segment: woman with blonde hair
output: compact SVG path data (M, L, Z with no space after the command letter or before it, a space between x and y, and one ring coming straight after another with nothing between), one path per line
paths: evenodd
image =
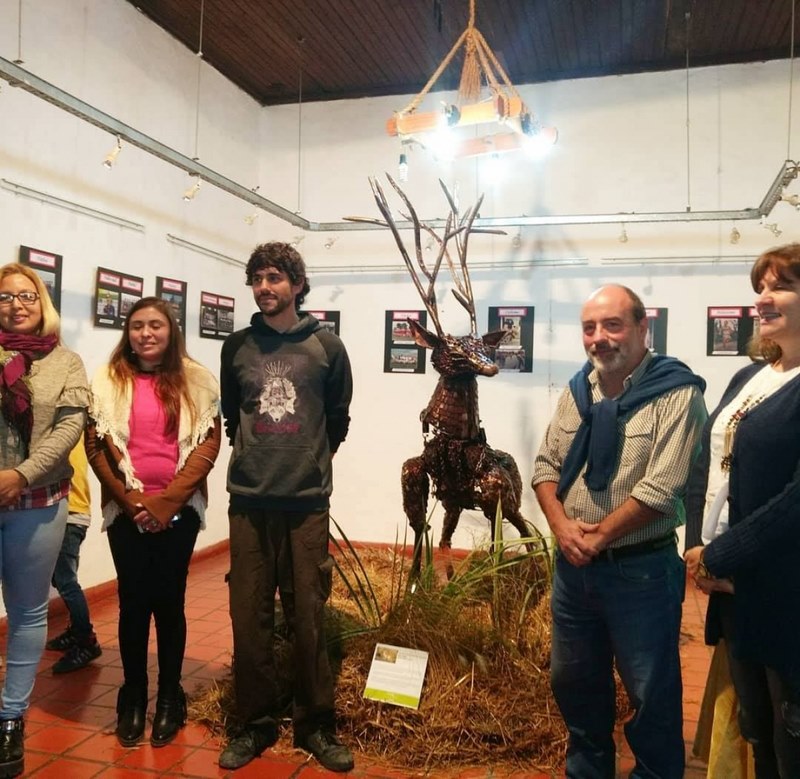
M220 444L219 391L217 381L206 368L189 358L170 305L157 297L140 299L127 314L123 334L107 365L100 369L92 381L91 419L85 436L88 459L101 484L102 513L117 574L120 615L118 633L125 681L118 695L116 737L123 746L134 746L144 734L148 694L147 656L151 616L155 621L158 652L158 691L150 741L157 748L172 741L186 720L186 699L180 683L186 641L185 592L189 564L198 532L203 525L207 498L206 478L218 454Z
M739 700L738 722L742 735L752 745L757 779L797 779L800 775L800 592L798 532L800 520L800 242L770 249L757 259L749 276L756 295L759 334L755 344L757 361L736 373L708 421L703 437L703 449L687 488L687 567L699 587L710 595L706 626L707 643L725 640L733 685Z
M24 719L46 638L48 601L51 579L65 531L71 468L66 457L83 432L89 398L85 369L79 356L60 345L60 320L44 284L34 270L13 262L0 268L0 574L8 624L8 636L0 713L0 777L18 776L24 770Z

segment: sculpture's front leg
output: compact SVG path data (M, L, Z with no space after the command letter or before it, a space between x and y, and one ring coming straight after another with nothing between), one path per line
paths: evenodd
M420 568L422 545L426 523L429 489L429 479L424 467L423 458L419 456L408 459L403 463L401 474L401 483L404 511L411 527L414 532L414 549L411 572L413 577L419 573Z

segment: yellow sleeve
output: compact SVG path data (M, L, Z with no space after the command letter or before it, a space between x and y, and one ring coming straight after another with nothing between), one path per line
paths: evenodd
M88 463L82 435L70 453L68 458L74 472L71 481L68 502L68 512L91 515L91 500L88 476Z

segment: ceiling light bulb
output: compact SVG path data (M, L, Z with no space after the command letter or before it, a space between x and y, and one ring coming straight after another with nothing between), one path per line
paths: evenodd
M401 153L399 157L398 172L398 180L401 182L406 182L408 179L408 167L407 158L405 153Z
M452 127L458 125L461 115L459 108L455 105L451 104L449 105L445 105L443 110L444 114L445 122L448 127Z
M424 145L438 162L449 162L454 159L457 140L453 131L447 126L441 126L426 136Z
M494 153L484 162L484 172L489 181L496 184L504 177L506 170L505 160L503 160L499 154Z
M620 243L627 243L628 241L628 236L624 225L623 225L618 239Z
M737 244L742 236L735 225L731 230L730 237L730 244Z
M522 241L521 232L517 232L512 239L511 245L515 249L519 249L522 245Z
M113 166L122 148L121 143L121 139L118 135L116 145L106 156L102 163L105 168L110 170Z
M329 250L332 248L335 243L337 239L336 237L330 237L324 242L324 247Z
M254 211L253 213L248 215L244 217L244 221L249 225L252 225L257 219L259 215L259 211Z
M188 202L194 199L198 192L201 186L201 179L198 178L183 194L183 200Z
M291 246L296 247L304 240L305 236L303 235L296 235L293 239L290 244Z

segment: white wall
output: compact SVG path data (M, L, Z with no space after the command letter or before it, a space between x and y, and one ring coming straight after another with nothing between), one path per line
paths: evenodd
M779 62L694 70L690 76L691 151L687 165L685 73L680 72L581 80L521 87L523 98L543 122L559 127L559 143L545 160L510 159L509 176L496 186L475 161L439 167L418 151L411 154L407 191L423 217L445 216L446 206L435 179L442 177L466 206L485 191L482 216L663 211L738 209L758 205L787 154L788 64ZM203 289L237 298L236 327L245 326L253 307L241 270L166 242L168 233L243 260L258 240L292 240L300 231L263 213L252 226L243 221L251 207L207 185L191 204L179 198L190 182L185 174L128 145L110 172L100 165L115 139L27 93L0 82L0 177L143 224L141 233L0 191L0 262L15 261L20 243L64 254L63 311L65 341L83 355L90 373L106 359L119 334L91 327L93 277L99 265L142 275L149 294L158 274L189 280L188 350L216 371L220 343L198 338L199 293ZM797 237L800 215L784 203L769 217L784 229L780 240L754 222L739 223L740 244L729 244L730 222L627 224L628 243L618 242L621 225L525 228L520 249L512 248L511 236L477 236L470 244L479 326L484 329L488 305L535 305L534 373L480 380L481 414L491 444L514 454L527 484L533 457L561 388L582 362L578 316L582 298L603 281L623 281L639 291L647 305L669 307L668 349L709 379L708 403L714 405L732 371L746 359L705 357L706 305L746 304L754 298L747 281L748 262L767 246ZM391 541L405 533L399 482L400 464L423 447L418 417L435 385L437 375L383 375L384 310L421 307L388 232L340 233L331 249L323 248L327 235L308 233L299 246L313 272L308 308L341 310L343 335L357 378L350 435L337 458L332 514L352 540ZM337 221L346 215L377 215L366 177L395 170L400 146L384 132L385 119L408 102L408 96L302 105L302 146L298 149L298 105L262 108L206 65L202 65L199 148L201 162L314 221ZM190 157L194 154L197 58L122 0L44 0L33 9L24 5L23 67ZM226 537L226 447L212 476L209 527L198 542L201 547ZM93 531L84 545L82 579L88 586L114 577L105 539ZM17 1L0 0L0 57L17 58ZM467 320L443 276L438 291L444 326L454 333L467 331ZM739 256L741 263L612 264L608 258L702 257ZM453 542L466 547L486 531L485 519L466 512ZM511 261L550 261L586 257L588 265L511 268ZM543 526L530 489L525 489L523 513ZM346 267L384 264L388 271L344 271ZM790 154L797 155L797 120L793 121Z

